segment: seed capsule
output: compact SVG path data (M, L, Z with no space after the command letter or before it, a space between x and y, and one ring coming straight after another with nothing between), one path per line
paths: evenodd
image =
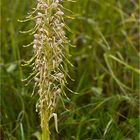
M33 45L33 48L36 49L37 47L37 45Z
M38 30L41 32L43 32L45 30L42 28Z
M34 38L37 39L39 37L38 34L34 34Z
M38 42L38 40L35 39L34 42L35 46Z
M66 25L63 23L61 23L60 26L63 27Z
M39 78L35 77L34 79L37 83L39 80Z
M58 4L56 3L52 3L51 7L55 9L56 7L57 9Z
M62 44L63 40L61 39L57 42L57 46L58 45Z
M55 91L56 94L60 94L61 93L61 89L60 88Z
M44 8L47 9L48 7L48 5L46 4L44 4Z
M57 11L57 13L56 14L61 16L65 14L61 11Z
M63 79L64 78L64 74L62 73L58 73L57 76L58 78Z
M37 24L41 24L42 23L42 19L41 18L37 18L36 23Z
M54 1L57 3L59 3L59 0Z
M39 12L38 11L38 16L41 17L43 16L43 14Z

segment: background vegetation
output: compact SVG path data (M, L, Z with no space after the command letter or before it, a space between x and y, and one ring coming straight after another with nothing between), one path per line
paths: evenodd
M59 135L55 132L53 119L50 123L51 134L52 140L92 140L96 139L109 140L136 140L140 139L139 128L139 120L138 116L139 102L138 98L140 88L139 77L140 73L139 69L140 59L139 44L138 40L139 36L138 27L140 21L138 20L139 12L139 0L76 0L76 3L68 2L64 2L65 7L71 10L74 14L70 12L66 11L66 15L73 15L74 19L66 19L66 23L72 32L66 31L68 36L75 48L70 48L71 55L70 60L75 67L68 67L70 76L74 79L74 81L68 80L68 87L72 90L79 93L78 95L67 91L66 92L70 100L64 98L64 102L67 109L64 109L63 104L59 101L56 111L58 113ZM29 36L19 33L20 30L30 29L35 24L32 22L20 23L16 20L23 19L35 4L35 0L2 0L1 5L1 10L2 14L1 21L1 56L0 60L1 80L1 95L0 93L1 107L0 115L1 121L0 130L1 136L1 140L39 140L40 130L40 122L37 114L35 110L35 106L38 96L38 95L31 96L33 84L25 88L25 83L21 83L21 79L27 76L30 71L30 69L21 68L21 60L27 60L32 54L32 48L23 48L22 46L29 43L33 38Z

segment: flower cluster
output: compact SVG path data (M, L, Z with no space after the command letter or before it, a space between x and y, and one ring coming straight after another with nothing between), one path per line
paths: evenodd
M61 5L59 0L53 0L49 2L48 3L42 0L38 0L36 12L37 12L36 19L36 30L34 35L33 48L35 56L35 60L33 69L36 73L34 77L36 83L35 84L38 88L39 98L40 96L39 101L37 105L37 109L39 109L39 113L40 113L44 110L45 110L49 113L48 116L51 116L54 110L57 96L62 92L62 89L65 83L65 78L63 64L63 60L65 57L63 52L64 48L64 44L67 43L67 39L65 36L64 27L65 25L63 16L64 14L62 10L61 9Z
M39 111L40 116L42 120L41 121L41 126L45 128L46 119L48 122L53 113L55 108L57 98L63 90L63 86L64 87L66 82L64 66L63 67L64 61L65 59L66 61L65 51L65 47L68 42L64 31L65 24L64 21L64 14L62 10L61 0L37 0L37 6L32 13L28 16L26 21L31 19L35 20L35 24L36 24L33 30L29 30L34 34L34 39L32 43L26 46L28 46L33 44L33 47L34 57L27 63L33 66L33 72L30 77L29 75L30 78L35 80L34 92L35 91L37 91L39 95L39 99L37 105L37 111Z
M23 81L28 81L26 85L32 81L34 79L35 82L32 95L36 92L37 92L39 96L39 99L36 105L36 111L39 112L40 117L41 121L42 136L42 140L50 140L49 123L50 117L54 117L56 131L58 132L57 123L57 115L58 114L54 113L58 97L62 99L61 97L62 93L67 97L65 93L63 88L65 87L71 92L73 92L64 85L68 82L66 80L66 76L70 77L67 73L67 69L66 71L65 67L67 63L71 64L68 60L66 56L66 46L70 44L65 35L64 27L66 27L69 31L69 29L65 24L64 19L64 15L65 17L63 10L71 11L62 6L62 0L37 0L37 5L31 13L27 16L25 20L19 20L20 22L24 22L32 20L35 20L35 26L31 30L25 31L21 31L21 33L29 33L30 35L34 35L34 39L32 43L23 46L26 47L33 46L33 51L34 55L33 56L29 61L25 61L24 65L22 66L28 66L32 67L32 71L31 74Z

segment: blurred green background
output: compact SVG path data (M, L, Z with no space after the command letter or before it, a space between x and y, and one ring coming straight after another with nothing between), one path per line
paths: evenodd
M139 127L139 119L138 115L139 111L140 73L139 69L140 63L139 40L139 5L140 1L136 0L76 0L76 2L63 2L64 6L72 11L73 13L66 11L66 15L72 15L75 19L66 19L66 23L72 32L66 31L67 35L75 47L69 49L71 55L70 60L74 67L68 67L69 74L75 81L68 80L68 87L72 90L79 93L78 95L67 91L66 92L70 100L64 99L65 106L69 110L65 110L61 102L58 103L56 111L58 115L59 134L56 133L53 120L50 121L51 140L92 140L96 139L105 140L140 140ZM35 5L35 0L1 0L1 49L0 66L1 76L0 80L1 84L1 95L0 93L1 107L0 114L1 122L0 126L1 140L39 140L39 136L41 132L40 127L40 121L38 115L35 110L38 95L31 96L33 83L29 86L25 87L25 83L20 80L29 74L30 70L26 68L21 67L21 60L28 60L32 55L32 48L23 48L22 46L31 42L34 37L18 33L21 30L26 30L32 28L35 22L20 23L16 20L25 18L27 14Z

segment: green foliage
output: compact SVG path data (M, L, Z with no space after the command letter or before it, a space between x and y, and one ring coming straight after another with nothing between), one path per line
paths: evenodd
M74 81L73 81L68 78L68 88L80 94L74 94L66 90L67 96L71 99L69 100L64 98L65 106L67 110L64 109L64 105L59 100L56 111L58 115L58 122L59 134L56 133L53 119L51 120L50 125L52 140L91 140L95 139L112 140L137 140L140 138L139 131L139 121L138 114L140 82L139 81L140 72L139 70L140 58L138 37L139 39L138 27L139 23L138 18L138 10L139 12L138 0L129 1L125 0L77 0L73 3L64 2L65 7L71 10L74 14L72 15L74 19L66 19L66 23L73 33L66 32L75 48L70 48L71 57L70 60L74 66L73 68L69 67L69 74ZM38 95L31 96L33 86L33 82L30 86L25 87L21 80L29 74L31 68L22 70L20 64L23 59L28 59L32 54L32 48L22 48L22 46L29 43L34 38L19 33L20 30L28 30L35 24L31 22L23 23L19 23L17 19L23 19L33 6L35 4L33 0L26 0L22 1L18 0L2 0L1 6L2 10L1 31L1 56L0 60L1 80L1 111L0 115L1 121L0 130L2 140L40 140L40 121L38 115L35 110L36 103ZM71 15L70 11L66 11L67 15Z

